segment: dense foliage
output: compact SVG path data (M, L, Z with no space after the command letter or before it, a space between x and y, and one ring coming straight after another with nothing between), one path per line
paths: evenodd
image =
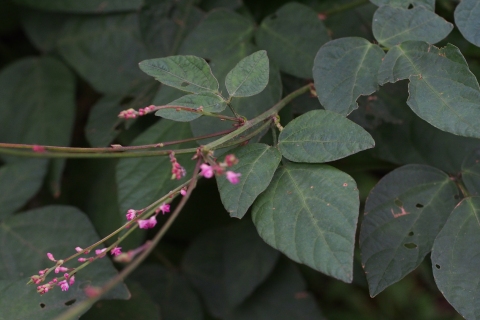
M0 218L0 319L385 319L480 319L478 302L480 270L480 87L476 76L480 75L480 2L476 0L304 0L300 2L236 0L11 0L0 3Z

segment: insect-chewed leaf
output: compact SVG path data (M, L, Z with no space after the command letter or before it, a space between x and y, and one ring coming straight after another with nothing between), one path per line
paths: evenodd
M400 280L419 265L430 251L434 240L457 202L454 197L458 193L454 182L450 180L448 175L437 169L424 165L407 165L393 171L386 175L374 188L370 193L366 202L365 213L360 232L360 247L362 254L362 264L365 270L369 286L371 297L376 295L392 284Z
M454 14L455 22L460 31L465 38L472 43L480 47L480 3L476 0L462 0L458 5L455 10Z
M204 59L194 56L172 56L170 57L153 59L142 61L139 65L141 70L163 83L181 90L193 93L211 92L216 93L219 87L217 79L213 75L209 65Z
M246 97L255 95L261 92L265 88L268 83L269 77L269 61L265 50L261 50L250 55L241 60L227 75L225 81L226 88L231 97Z
M366 149L374 147L375 143L370 134L361 127L348 119L334 112L322 110L313 110L291 121L280 133L278 146L283 156L292 161L297 162L319 163L337 160Z
M355 181L348 174L327 165L296 164L291 163L278 169L272 181L266 191L259 196L253 205L252 218L258 232L264 241L285 254L293 260L307 265L328 275L346 282L351 282L353 275L353 253L355 238L355 233L359 208L359 196Z

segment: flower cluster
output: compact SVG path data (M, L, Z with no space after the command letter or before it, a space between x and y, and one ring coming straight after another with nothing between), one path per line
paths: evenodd
M225 174L226 179L231 183L235 184L239 183L240 179L241 173L236 173L232 171L226 171L225 173L225 168L230 167L238 163L238 159L232 154L228 154L225 158L224 162L216 163L214 165L210 165L204 162L200 167L201 170L199 174L204 177L208 179L208 178L212 178L215 174L217 175L221 175Z
M156 107L153 105L151 105L144 108L141 108L137 111L131 108L126 110L121 111L118 116L119 118L132 119L137 117L138 116L142 116L147 114L151 112L156 110Z
M170 157L170 161L172 164L172 179L176 179L178 180L182 178L186 175L186 170L180 165L175 157L174 152L171 152L169 156Z

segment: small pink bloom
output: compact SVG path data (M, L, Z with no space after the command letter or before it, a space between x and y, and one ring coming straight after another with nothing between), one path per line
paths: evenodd
M80 262L84 262L88 260L85 258L78 258L79 263Z
M80 247L76 247L75 249L78 253L84 250Z
M42 277L41 277L37 275L33 275L35 276L31 276L31 281L36 284L41 283L43 281Z
M47 269L43 270L41 270L39 271L39 275L43 276L46 272L47 271L49 270Z
M201 165L200 166L201 172L199 174L204 177L207 178L212 178L214 174L213 168L209 165L205 163Z
M76 276L72 275L69 280L69 284L72 285L73 285L75 281L75 277Z
M164 214L170 212L170 205L165 203L162 204L162 205L157 208L156 213L158 214L161 210L162 214Z
M95 250L96 255L104 255L104 253L107 249L105 248L103 249L99 249Z
M118 246L114 247L111 251L111 253L113 256L117 256L121 254L122 253L121 251L121 247L116 247Z
M126 217L128 221L129 221L135 218L136 216L136 210L132 209L129 209L127 212Z
M142 229L147 229L154 228L157 222L155 216L153 216L148 219L149 220L138 220L139 228Z
M187 194L187 190L185 189L181 189L180 193L183 197L184 196Z
M225 162L228 167L232 166L238 163L239 160L238 159L234 154L230 154L225 157Z
M48 259L55 262L56 261L53 255L54 254L48 253L47 254Z
M38 145L33 145L32 148L33 151L37 153L42 153L46 151L44 150L46 150L44 146Z
M44 285L38 286L37 288L37 292L42 295L46 293L50 290L52 286L50 284L46 284Z
M96 297L100 294L101 289L97 287L90 286L86 288L85 287L84 291L87 296L91 298Z
M69 288L69 286L66 280L62 280L64 281L60 281L58 284L61 288L62 291L67 291Z
M239 183L239 178L241 175L240 173L236 173L232 171L227 171L226 173L226 177L229 181L230 183L235 184Z
M55 268L55 273L64 272L68 271L68 268L60 266Z

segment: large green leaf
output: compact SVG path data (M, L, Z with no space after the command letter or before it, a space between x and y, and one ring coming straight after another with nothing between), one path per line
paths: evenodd
M48 0L13 0L14 3L42 10L67 12L84 13L98 13L122 11L129 11L138 9L142 4L144 0L84 0L80 1L74 0L60 0L56 1Z
M171 57L146 60L139 63L140 69L162 83L187 92L196 93L209 92L216 93L219 87L218 82L213 75L209 65L204 59L194 56L171 56Z
M346 282L351 282L353 275L353 253L359 206L359 197L355 181L345 173L327 165L289 164L278 169L272 181L266 191L260 195L254 204L252 211L252 218L261 237L269 244L282 252L295 261L303 263L317 270Z
M297 77L310 79L312 77L311 72L313 65L313 60L319 48L330 39L326 29L321 20L319 20L316 12L310 8L302 4L292 2L284 5L275 13L264 19L256 33L255 38L257 45L261 48L267 50L269 55L274 62L279 66L282 71Z
M370 2L371 2L378 6L382 6L387 5L404 8L408 8L411 5L416 6L414 7L423 6L432 11L434 11L435 7L435 0L370 0Z
M125 213L129 209L140 209L145 207L166 194L185 180L171 180L171 163L168 156L161 157L131 158L120 160L117 166L116 174L121 212ZM149 128L133 141L131 145L138 145L158 143L189 138L191 137L190 129L188 123L179 123L168 120L162 120ZM176 155L178 162L186 169L187 174L191 174L195 163L191 159L192 155ZM173 150L194 145L194 143L185 144L169 146L167 150Z
M365 214L362 224L360 236L360 247L362 254L362 262L367 278L371 296L375 296L389 286L401 279L417 267L431 250L434 241L457 202L454 196L458 193L455 183L451 181L448 175L437 169L423 165L407 165L393 171L386 175L374 188L369 194L365 207Z
M224 318L228 312L242 303L267 277L274 267L279 255L277 251L273 249L263 242L250 221L244 220L231 226L206 233L195 240L185 254L182 264L182 268L193 284L202 295L209 310L215 317Z
M208 92L203 93L186 95L167 104L171 106L181 106L196 109L202 106L204 111L216 113L223 111L227 106L227 105L223 98L219 95ZM187 122L199 118L201 114L190 112L184 110L168 109L160 109L154 114L164 118L182 122Z
M143 87L149 80L138 68L138 62L148 58L147 50L141 39L138 23L138 15L134 13L124 14L93 16L76 16L69 19L59 37L58 42L58 50L62 57L86 80L98 91L105 93L119 94L124 95L134 88Z
M48 206L43 208L29 211L9 218L0 223L0 236L3 244L0 249L1 256L9 258L0 260L0 288L0 307L2 319L32 319L49 320L68 309L69 305L81 302L88 298L83 290L87 285L102 286L117 274L110 260L106 258L96 261L93 265L78 272L75 283L66 292L62 292L58 286L41 297L36 291L36 285L26 285L31 275L37 274L39 270L50 267L54 264L47 258L46 253L51 252L57 259L64 258L75 253L75 246L86 247L100 240L95 232L93 227L84 214L74 207L62 206ZM106 299L129 299L129 293L123 284L118 286L105 295ZM78 265L77 261L66 262L66 267L73 267Z
M289 320L293 319L312 320L321 320L325 319L321 313L316 303L315 299L306 289L306 283L298 269L293 263L282 259L277 265L267 280L241 305L230 312L226 319L231 320L249 320L253 319L258 320Z
M410 94L407 103L417 115L434 126L442 130L463 136L480 138L480 123L474 119L480 118L480 90L477 80L470 70L458 48L450 44L443 48L439 49L424 42L408 41L390 49L383 61L379 71L378 79L380 84L388 82L395 82L402 79L410 79L409 90Z
M235 185L231 184L225 177L217 177L217 182L222 202L229 213L232 217L242 218L259 194L263 192L268 186L281 159L281 155L278 149L264 144L256 143L234 149L230 152L239 159L239 163L227 169L241 174L240 182Z
M250 55L243 59L226 75L225 82L226 88L229 93L230 97L246 97L255 95L263 91L268 83L269 77L269 61L265 50L261 50Z
M159 306L161 319L170 320L181 320L185 319L200 320L204 319L201 302L197 294L183 275L177 272L167 269L160 265L151 264L139 267L132 275L132 278L139 282L148 293L153 301Z
M2 220L13 213L20 208L41 188L47 169L47 161L29 160L13 163L0 167L0 220Z
M347 115L358 107L356 100L361 95L368 95L374 92L378 89L377 78L377 73L382 61L384 54L383 50L379 47L362 38L351 37L349 38L343 38L331 41L321 47L315 58L313 70L313 76L318 97L320 102L326 109L339 113L343 115Z
M24 31L31 42L40 52L50 52L54 50L64 25L68 20L70 16L60 13L48 12L26 9L21 11L21 23Z
M422 6L411 9L398 8L386 5L379 8L376 12L373 18L372 30L375 37L380 44L389 47L394 46L408 40L412 40L425 41L432 44L438 42L446 37L453 29L453 25L431 11Z
M433 272L437 286L448 301L462 316L469 320L480 319L480 310L477 302L480 294L478 283L480 276L480 269L478 268L480 253L480 249L478 245L480 241L480 197L470 197L465 199L454 209L445 225L435 240L431 254Z
M461 167L461 176L463 181L469 192L473 195L480 195L480 149L476 149L467 155L464 160Z
M280 133L278 146L283 156L292 161L297 162L322 163L339 159L366 149L373 148L375 143L369 133L353 122L334 112L322 110L313 110L291 121Z
M476 0L462 0L458 5L455 10L454 15L456 24L463 36L469 41L477 46L480 46L480 3Z

